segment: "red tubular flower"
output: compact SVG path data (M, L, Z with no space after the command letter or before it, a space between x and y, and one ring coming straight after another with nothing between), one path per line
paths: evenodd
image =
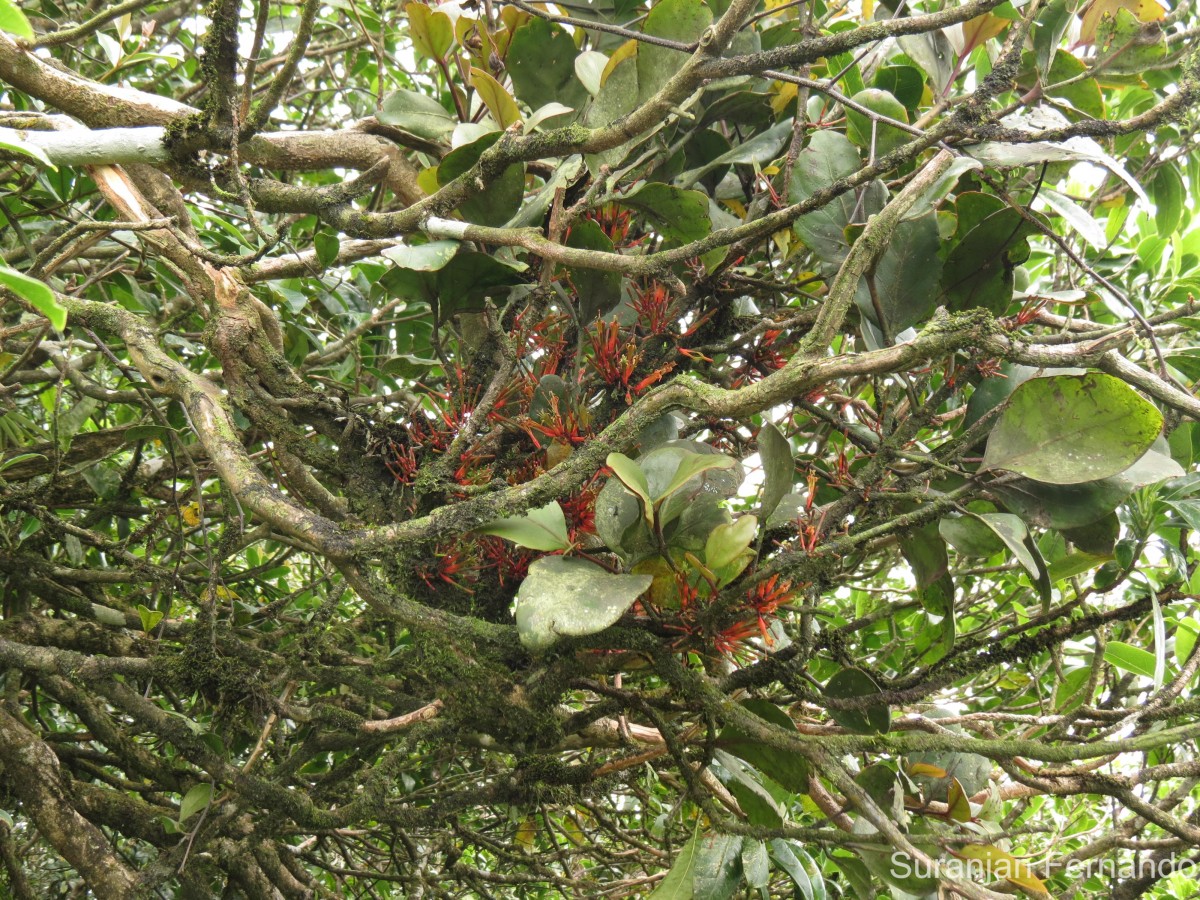
M438 582L450 585L469 594L475 593L462 582L477 579L479 566L471 551L461 546L451 546L444 549L440 548L436 551L432 560L418 565L416 573L430 590L438 590Z
M631 304L643 326L650 335L655 336L669 333L674 323L674 318L672 314L673 299L667 288L657 282L653 282L643 291L636 294Z

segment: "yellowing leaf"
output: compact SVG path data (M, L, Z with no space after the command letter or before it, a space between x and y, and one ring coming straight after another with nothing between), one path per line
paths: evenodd
M775 114L779 115L783 113L789 105L795 101L798 91L798 86L791 83L772 82L770 104Z
M417 177L417 184L428 196L434 193L439 189L438 178L438 166L432 166L421 171Z
M451 47L454 37L453 26L449 17L444 12L434 11L424 3L410 2L405 7L410 23L410 33L415 49L424 57L435 60L442 60Z
M967 822L972 818L970 804L962 785L957 778L951 778L947 796L948 812L951 818L959 822Z
M1161 20L1165 15L1165 11L1156 0L1091 0L1082 11L1079 41L1081 45L1094 43L1100 23L1106 18L1115 17L1119 9L1126 9L1142 23Z
M997 16L991 13L986 13L963 24L962 29L964 41L963 54L964 56L983 44L988 40L999 35L1011 25L1011 21Z
M603 70L601 74L600 83L602 87L612 72L616 69L619 64L625 60L636 55L637 51L637 40L629 40L618 48L609 58L608 62Z
M533 816L529 816L522 821L517 830L515 839L517 845L524 853L531 854L534 852L534 844L537 832L537 824L536 820Z
M522 121L522 117L515 101L505 88L492 76L483 70L473 67L470 71L472 85L479 94L493 118L502 129L506 129L511 124Z
M907 768L908 775L922 775L934 778L945 778L948 774L946 770L933 764L925 763L912 763Z
M747 213L745 205L740 200L733 199L719 201L724 205L732 212L744 221Z
M997 847L990 845L968 844L954 853L961 858L982 862L988 876L992 878L1002 878L1036 896L1047 897L1051 895L1045 885L1022 860Z
M194 502L182 508L181 513L182 518L185 524L190 527L195 527L199 525L201 520L199 504Z

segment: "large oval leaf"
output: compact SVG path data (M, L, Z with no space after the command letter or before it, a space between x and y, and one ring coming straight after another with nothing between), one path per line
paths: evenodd
M548 557L534 561L518 592L515 615L520 641L528 648L537 650L547 648L563 636L581 636L599 632L614 624L652 583L651 575L613 574L585 560L559 557Z
M1134 464L1150 447L1162 429L1162 416L1155 407L1116 377L1098 373L1063 375L1029 380L1016 389L989 438L983 461L984 469L1004 469L1050 484L1078 484L1114 476Z

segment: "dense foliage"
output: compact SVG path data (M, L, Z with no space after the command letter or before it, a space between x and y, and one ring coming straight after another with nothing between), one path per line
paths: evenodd
M0 0L0 864L12 897L757 897L1186 897L1197 889L1184 863L1200 854L1200 483L1199 318L1200 269L1197 15L1192 1L1122 0L704 0L239 2Z

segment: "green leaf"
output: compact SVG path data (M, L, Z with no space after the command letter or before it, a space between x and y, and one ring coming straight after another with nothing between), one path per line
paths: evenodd
M1174 163L1164 163L1157 168L1150 190L1154 200L1156 229L1160 237L1170 238L1179 225L1188 200L1188 195L1178 168Z
M1106 250L1108 244L1102 224L1075 201L1051 189L1045 188L1039 193L1039 198L1085 239L1092 247L1102 252Z
M640 466L633 460L621 453L610 453L606 459L606 464L626 488L640 499L644 516L647 524L653 527L654 518L653 513L654 508L645 474Z
M572 545L568 533L564 513L556 500L539 509L530 510L525 517L497 520L477 529L477 533L502 537L526 548L541 551L568 551Z
M887 704L877 703L854 709L829 709L829 714L837 724L853 732L863 734L886 734L890 729L891 712ZM882 693L879 687L867 673L858 668L846 668L834 675L823 690L826 696L836 699L852 699L875 696Z
M1092 570L1113 558L1111 552L1103 555L1098 555L1086 552L1077 552L1068 555L1056 561L1048 566L1047 576L1052 583L1058 583Z
M905 534L900 538L901 552L912 568L915 578L918 595L925 610L938 616L952 616L955 596L954 584L949 572L949 561L945 543L941 537L937 523L930 523Z
M535 17L515 31L504 61L517 98L534 110L552 102L558 102L576 110L581 109L588 96L584 85L576 76L575 62L579 52L572 37L560 26Z
M703 0L661 0L652 7L643 24L642 33L685 43L696 42L713 22L713 14ZM687 53L646 43L639 43L636 56L638 83L637 103L644 103L660 90L679 70L688 59Z
M705 562L709 569L716 571L728 566L747 549L753 540L757 529L757 518L752 515L743 515L732 523L719 525L709 534L705 549Z
M1121 380L1105 374L1090 373L1080 376L1064 375L1032 379L1017 387L990 435L983 461L983 469L1005 469L1045 483L1064 485L1095 481L1124 472L1142 457L1162 431L1162 417L1156 408Z
M382 251L382 255L402 268L417 271L437 271L445 267L454 257L461 246L459 242L450 240L438 240L416 245L403 245L389 248Z
M1013 556L1028 573L1035 585L1045 574L1045 562L1040 560L1040 553L1036 553L1036 545L1032 550L1026 543L1029 533L1025 523L1017 516L1010 513L971 513L967 518L972 518L988 529Z
M472 251L461 251L435 275L432 301L440 319L444 319L459 311L481 311L484 296L506 296L506 291L501 290L523 282L521 271L489 253Z
M0 128L0 150L30 157L52 169L57 169L50 158L42 148L25 140L21 139L22 132L5 128ZM0 0L1 4L5 0Z
M437 61L444 59L453 44L454 38L453 26L447 13L433 10L424 3L410 2L405 7L409 20L409 33L415 48L425 58Z
M58 302L50 288L40 281L0 264L0 284L7 288L30 304L49 319L53 327L61 332L67 321L67 310Z
M761 773L732 754L718 747L714 752L714 758L727 774L723 781L735 798L751 824L778 829L784 822L786 815L782 806L763 784Z
M581 53L575 58L574 67L576 76L584 86L590 95L594 97L600 93L602 75L608 63L608 57L596 50L588 50Z
M213 787L208 783L201 783L193 786L182 799L178 820L181 824L185 822L195 814L208 807L212 799Z
M695 872L699 842L699 835L695 833L681 848L666 876L649 896L648 900L692 900L694 893Z
M967 230L946 257L941 279L941 295L938 302L954 312L980 307L1001 315L1013 300L1015 266L1025 261L1030 253L1026 239L1037 230L1015 210L1005 207L992 213ZM960 234L964 231L960 213Z
M742 882L742 874L740 868L740 855L743 839L740 835L710 833L701 837L697 847L693 880L693 900L729 900Z
M803 900L825 900L825 889L820 869L813 860L798 844L781 839L770 839L769 844L772 857L791 879Z
M1106 662L1120 669L1151 679L1155 677L1155 655L1141 648L1119 641L1109 641L1105 647L1104 658Z
M630 57L619 62L609 74L595 99L588 108L585 115L585 122L588 127L595 128L606 127L634 110L637 105L638 79L636 58ZM602 165L616 166L627 154L634 144L627 143L587 157L588 168L595 174Z
M679 245L698 240L708 235L712 228L709 212L709 199L706 193L695 190L685 190L661 183L647 183L620 198L621 205L632 207L645 213L664 237L667 246Z
M164 617L164 613L158 610L153 610L142 604L138 604L137 609L141 623L144 632L151 633L154 628Z
M968 822L972 817L970 803L962 785L957 779L951 776L947 797L948 815L957 822Z
M322 266L329 267L336 261L340 247L340 240L336 234L325 231L318 231L314 236L314 246L317 258Z
M515 100L501 84L489 73L472 66L470 73L471 84L486 106L494 122L502 129L506 129L514 123L522 121L522 116Z
M19 7L10 0L0 0L0 30L31 42L36 38L29 22Z
M852 221L865 223L869 215L879 212L888 198L886 189L876 181L866 189L861 205L856 191L845 192L819 209L798 218L793 225L794 232L821 260L829 271L836 271L850 249L845 230ZM843 134L833 130L820 130L813 134L807 147L799 153L793 170L790 197L793 202L800 202L858 170L862 164L859 152Z
M440 141L454 129L457 121L437 100L427 95L404 89L399 89L386 96L377 115L380 122L397 127L414 135L434 141Z
M855 301L861 314L889 337L893 343L900 332L924 322L932 316L938 305L938 290L943 264L938 252L942 244L935 214L930 212L923 216L908 221L892 235L884 252L874 269L865 276L857 288ZM875 340L876 347L884 346L883 340Z
M766 888L769 882L770 872L770 860L765 841L748 839L743 842L741 853L741 867L747 885L752 889Z
M1200 621L1193 617L1188 617L1178 621L1175 632L1175 654L1177 662L1180 666L1184 665L1190 657L1200 636Z
M988 558L1005 550L1005 544L991 528L974 514L948 516L939 521L939 534L962 556Z
M739 143L697 167L684 172L674 180L676 186L682 188L689 187L715 169L735 164L762 166L775 159L792 132L792 125L789 120L775 125L747 140ZM700 134L717 134L714 132L700 132Z
M566 636L583 636L597 633L613 625L652 584L651 575L613 574L586 560L560 557L545 557L534 562L518 591L515 614L519 637L523 645L532 650L543 650Z
M718 735L715 745L752 765L765 775L790 792L796 794L806 793L809 788L810 769L806 760L797 754L785 751L759 741L733 726L727 726ZM787 714L769 701L760 699L751 699L741 702L743 707L758 717L792 733L796 731L796 725Z
M622 299L622 277L620 273L579 266L566 267L578 298L580 320L585 327L597 317L613 309ZM582 249L610 253L614 252L614 246L599 224L590 219L580 218L571 225L566 241L567 246Z
M719 453L709 454L689 453L685 452L667 485L659 492L653 495L656 505L684 487L688 482L705 472L716 469L731 469L737 465L737 460Z
M911 134L889 124L876 122L857 110L847 107L845 111L847 123L846 136L857 145L869 149L874 141L874 158L885 155L913 138ZM888 92L877 88L867 88L854 94L850 100L874 113L908 124L908 113L904 105Z
M795 466L790 443L774 424L767 422L760 430L758 437L758 448L763 467L764 479L759 514L764 521L768 520L785 495L791 492L795 470Z
M465 220L472 223L499 227L505 225L518 210L524 196L525 182L524 167L520 164L514 164L505 168L502 173L491 181L481 193L462 203L459 210ZM452 151L443 158L437 169L438 186L444 186L469 170L477 163L482 154L501 138L501 132L492 132Z
M1109 513L1091 523L1074 528L1062 528L1062 536L1085 554L1111 560L1115 544L1120 535L1120 522L1114 513Z

